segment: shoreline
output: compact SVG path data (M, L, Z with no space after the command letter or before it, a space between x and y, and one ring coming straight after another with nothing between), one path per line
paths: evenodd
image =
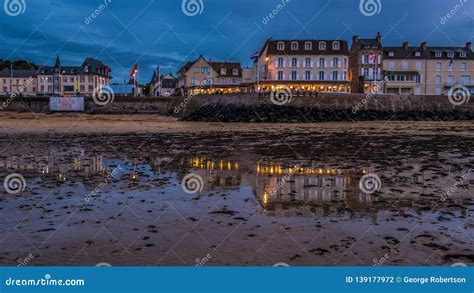
M385 121L299 123L233 123L211 122L192 122L180 121L174 117L147 114L133 115L95 115L73 114L56 114L14 113L10 112L0 114L0 134L7 135L27 135L36 134L40 135L57 134L108 134L112 135L119 134L149 134L172 133L204 133L213 132L217 133L236 132L240 133L245 132L286 132L337 133L356 133L362 135L373 133L379 135L389 135L393 133L415 135L451 135L474 136L474 120L458 121Z

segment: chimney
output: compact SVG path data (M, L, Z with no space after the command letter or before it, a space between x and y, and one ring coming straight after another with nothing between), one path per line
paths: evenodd
M420 46L421 46L422 50L426 50L427 47L427 43L426 42L422 42Z
M359 36L358 35L354 35L352 38L353 43L354 43L358 42L359 38Z
M469 50L472 50L472 42L467 42L466 44L466 48Z
M408 50L408 42L404 42L403 44L403 48L404 50Z
M376 36L376 40L377 42L381 42L382 36L380 32L378 32Z

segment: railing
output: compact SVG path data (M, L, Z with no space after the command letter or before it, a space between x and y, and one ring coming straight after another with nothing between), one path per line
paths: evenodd
M451 82L447 82L446 81L445 86L451 87L452 86L474 86L474 80L470 80L466 81L461 81Z

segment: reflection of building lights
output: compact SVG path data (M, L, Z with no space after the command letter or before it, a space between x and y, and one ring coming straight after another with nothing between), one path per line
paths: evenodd
M265 191L264 194L263 201L264 205L267 205L268 199L268 192Z

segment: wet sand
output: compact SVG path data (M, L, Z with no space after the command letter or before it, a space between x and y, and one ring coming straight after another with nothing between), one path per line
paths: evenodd
M474 260L473 176L456 185L464 174L474 168L474 122L390 122L299 124L258 124L182 123L166 117L148 116L98 116L42 115L39 121L30 114L6 114L1 117L0 179L17 172L25 178L26 188L17 195L0 190L0 261L5 265L34 265L94 265L105 262L115 266L130 265L207 265L246 265L269 266L282 262L291 265L449 265L459 262L472 264ZM359 179L368 172L380 175L382 187L370 195L360 190ZM184 177L192 172L203 178L202 190L194 194L185 193L181 184ZM286 178L281 188L273 194L267 191ZM287 177L288 169L296 165L303 169ZM441 197L454 186L458 187L444 201ZM115 170L119 170L111 180L108 175Z

